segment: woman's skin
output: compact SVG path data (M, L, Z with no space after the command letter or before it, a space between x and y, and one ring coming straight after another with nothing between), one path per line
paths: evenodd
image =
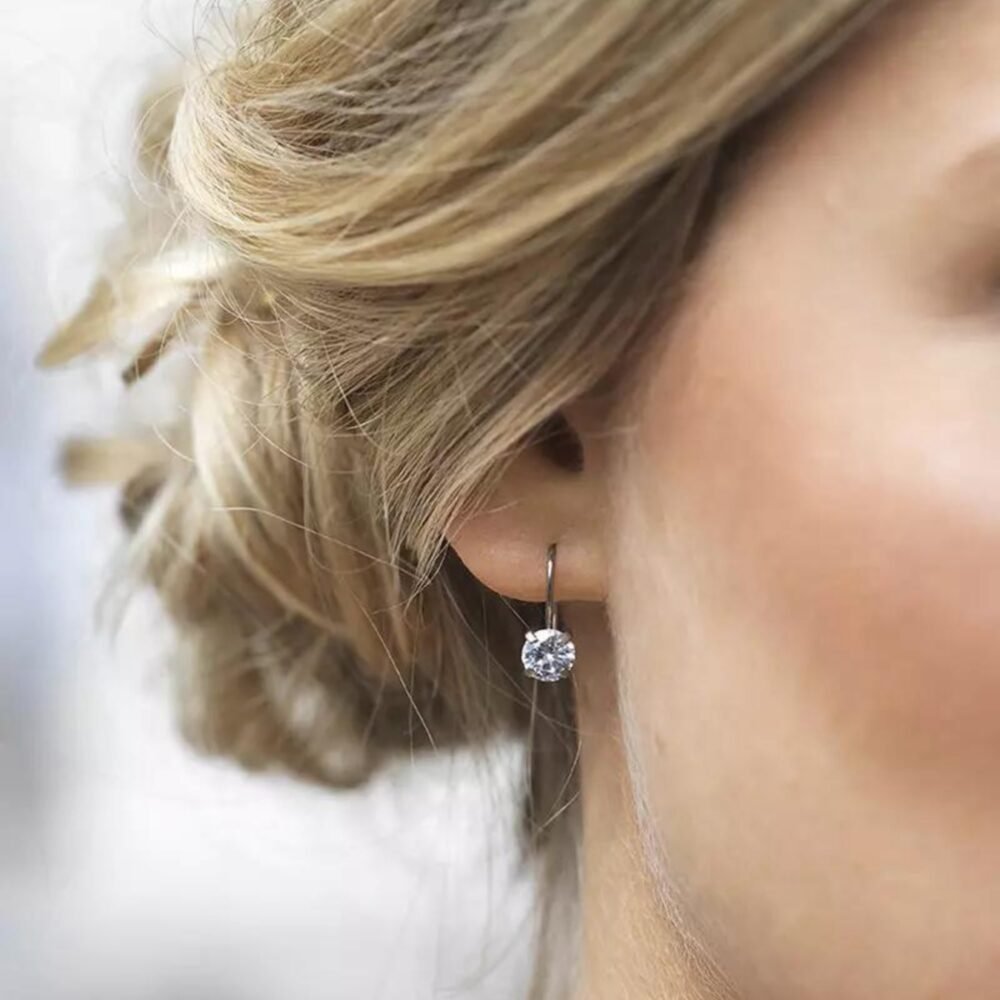
M585 471L568 472L534 451L513 464L492 505L451 540L462 559L485 583L512 597L543 598L545 546L559 539L556 591L577 641L584 815L584 958L580 1000L711 995L695 961L702 950L731 982L727 994L751 1000L916 1000L1000 997L1000 0L921 0L899 4L804 90L754 157L702 260L685 305L655 346L626 422L583 400L566 413L584 443Z

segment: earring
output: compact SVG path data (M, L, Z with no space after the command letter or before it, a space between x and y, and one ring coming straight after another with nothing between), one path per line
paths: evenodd
M548 549L546 564L546 585L545 628L527 632L521 654L522 662L526 673L537 681L552 682L565 678L573 668L576 654L574 642L570 634L558 628L556 603L554 599L554 583L556 543L552 543Z

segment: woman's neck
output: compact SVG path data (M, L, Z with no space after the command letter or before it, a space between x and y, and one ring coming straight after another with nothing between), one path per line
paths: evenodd
M612 640L602 616L594 615L572 624L578 647L587 651L587 662L580 665L576 679L581 750L582 816L583 820L581 905L582 917L582 953L578 987L572 1000L707 1000L720 994L700 984L683 956L680 941L661 901L643 842L629 771L611 660Z

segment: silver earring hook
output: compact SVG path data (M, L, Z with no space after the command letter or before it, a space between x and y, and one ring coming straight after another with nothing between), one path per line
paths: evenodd
M557 543L551 543L548 549L546 564L546 593L545 616L545 628L552 629L557 629L557 609L554 594L554 584L556 553Z
M546 682L558 681L568 676L575 662L576 651L572 636L558 628L557 606L554 589L556 553L557 543L551 543L547 550L546 571L545 627L538 631L527 631L521 653L522 663L527 674L535 680Z

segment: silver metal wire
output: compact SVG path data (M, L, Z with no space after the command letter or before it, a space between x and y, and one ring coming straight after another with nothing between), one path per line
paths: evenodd
M556 553L557 543L551 543L548 549L546 564L546 593L545 616L545 628L550 629L557 629L557 608L554 596L554 584Z

